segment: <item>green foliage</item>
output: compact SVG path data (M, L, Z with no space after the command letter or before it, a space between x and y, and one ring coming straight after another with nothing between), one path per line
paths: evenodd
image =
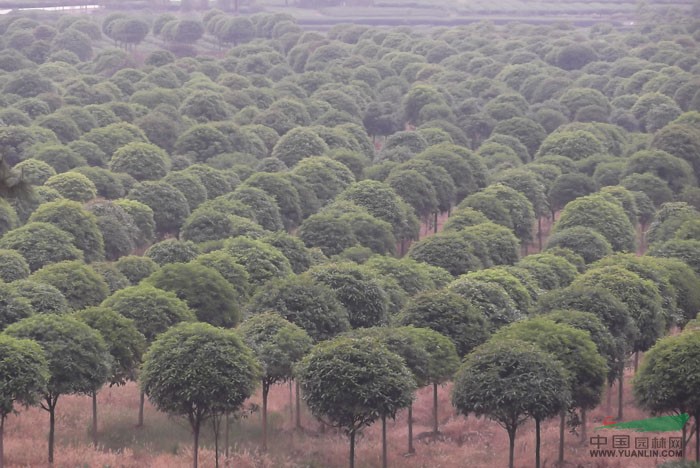
M308 353L313 344L308 334L300 327L291 323L279 315L273 312L269 312L251 316L240 325L237 330L244 341L254 352L263 369L263 384L268 386L275 383L287 381L293 377L293 367L298 362Z
M14 250L0 249L0 280L8 283L25 278L29 275L30 271L28 263L20 253Z
M146 251L144 255L152 260L156 263L161 266L172 263L186 263L196 258L198 253L195 246L191 242L185 241L180 241L176 239L167 239L153 245Z
M185 302L181 300L173 293L158 289L147 284L140 285L127 288L118 291L105 300L101 305L113 310L123 316L134 321L135 326L144 336L148 343L152 342L157 336L179 322L195 320L195 316Z
M28 279L32 281L48 284L55 287L63 294L71 308L77 310L100 304L109 294L109 287L100 275L80 261L64 261L48 265L33 273Z
M291 273L291 266L288 260L280 250L262 241L244 237L237 237L226 242L224 250L232 256L236 262L242 265L246 270L250 276L251 283L257 287L261 286L266 282L272 279L285 277Z
M334 263L317 266L311 269L308 273L314 281L324 284L333 290L337 298L347 311L350 324L353 328L369 327L387 324L388 320L388 297L377 278L372 275L370 271L350 263Z
M324 156L329 150L328 146L314 131L304 128L296 128L291 130L281 137L272 150L272 156L282 161L289 167L293 167L303 159L315 156Z
M123 209L133 220L139 231L138 237L136 241L137 245L143 245L148 244L154 239L155 231L155 227L154 213L150 206L135 200L118 199L114 204Z
M555 233L577 226L590 228L602 234L612 247L614 251L634 251L635 245L635 230L622 208L617 204L599 195L591 195L576 199L568 204L563 210L560 218L555 227ZM570 246L560 245L564 247Z
M432 329L448 337L453 341L460 356L465 356L488 338L489 333L487 321L482 312L476 308L468 301L456 293L449 290L441 290L422 293L413 298L401 314L399 320L401 324Z
M223 330L207 324L198 323L179 325L160 336L151 346L145 356L139 377L141 388L156 407L162 411L187 418L194 435L196 448L201 424L208 418L238 410L255 389L261 370L252 352L233 331ZM195 450L194 457L196 466L197 454Z
M104 241L98 226L96 217L91 213L87 211L76 201L60 200L43 204L30 216L29 223L48 223L54 225L72 236L72 244L83 252L84 259L88 262L104 260Z
M123 172L128 174L138 181L149 180L157 180L165 176L168 170L170 161L168 156L164 150L153 144L140 142L133 142L122 146L114 152L108 165L113 172Z
M494 267L488 269L472 272L464 276L464 278L490 283L495 283L503 287L516 306L518 311L522 314L527 314L532 304L533 299L530 293L521 280L510 271L503 267Z
M248 310L252 313L262 313L268 311L273 311L305 330L316 342L326 340L349 329L348 313L332 289L324 284L313 280L307 274L270 282L265 289L260 291L253 297L248 306Z
M316 345L300 363L296 369L305 400L316 417L323 418L331 424L341 428L352 437L358 431L371 424L381 415L393 418L398 411L411 403L412 395L416 385L415 380L401 358L376 341L369 338L360 339L339 338Z
M458 233L451 232L434 235L426 238L412 245L409 253L409 257L415 260L439 267L443 268L455 276L471 271L479 269L483 266L481 262L475 253L472 246Z
M5 419L9 414L13 413L15 404L28 406L37 404L46 387L49 376L49 369L44 351L38 343L27 339L18 339L6 334L0 334L0 390L0 418Z
M49 284L37 282L29 280L19 280L12 283L11 287L18 295L28 300L33 311L37 313L51 313L62 314L67 312L71 309L66 299L60 291L55 287Z
M76 172L66 172L52 176L45 182L45 186L55 189L62 197L79 202L85 202L94 198L97 194L97 190L94 183L84 175Z
M179 230L184 223L186 218L190 214L187 200L181 192L171 185L164 182L159 182L146 181L138 184L131 190L129 191L128 198L142 203L148 206L152 210L155 223L156 232L163 234Z
M34 311L31 305L27 300L17 293L13 287L4 283L0 283L0 331L11 324L19 321L34 314Z
M73 245L73 237L69 234L51 224L42 222L31 222L6 234L0 240L0 248L18 251L27 261L31 270L35 271L48 264L68 260L82 259L82 252Z
M146 348L146 342L144 337L137 329L133 321L124 317L111 309L103 307L91 307L75 313L74 317L81 321L100 333L112 358L112 365L108 378L110 385L123 385L128 380L135 380L136 372Z
M54 405L59 395L70 394L89 394L99 389L108 377L110 358L105 342L100 333L74 318L69 316L60 316L52 314L42 314L27 318L7 328L5 334L18 338L34 340L42 347L48 363L49 379L43 396L49 406Z
M174 263L163 266L144 281L157 288L172 292L189 306L196 315L198 320L220 327L234 327L240 320L240 309L239 298L233 286L216 270L200 264L190 263ZM201 293L207 291L206 295Z

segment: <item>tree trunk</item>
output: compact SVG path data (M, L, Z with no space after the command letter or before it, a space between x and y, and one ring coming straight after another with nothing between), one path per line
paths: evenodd
M293 392L293 387L292 380L289 380L288 384L289 386L289 405L290 417L293 422L294 419L294 413Z
M509 468L514 468L514 449L515 441L516 429L512 428L514 429L508 429L509 441Z
M560 438L559 443L558 460L559 466L563 466L564 460L564 442L565 436L566 414L566 410L562 410L560 414L560 421L559 436Z
M542 215L538 215L538 230L537 234L538 240L538 248L540 252L541 252L543 248L542 233Z
M381 418L382 420L382 468L387 468L388 464L387 457L387 448L386 425L386 415L383 414Z
M437 234L438 232L438 212L436 211L434 215L434 233Z
M225 449L224 454L225 452L225 457L228 458L229 456L229 450L230 442L229 444L230 438L229 439L230 433L230 417L228 411L225 416Z
M298 381L295 381L295 392L296 406L295 425L296 429L302 429L301 421L300 402L300 386Z
M4 468L4 427L6 416L4 415L0 415L0 468Z
M408 453L411 454L415 453L415 450L413 446L413 432L412 409L412 402L408 407Z
M612 410L612 402L613 382L612 380L608 386L607 396L606 409L606 414L610 414Z
M193 444L193 468L198 468L198 454L199 442L200 422L198 418L193 424L192 428L193 430L193 435L194 439Z
M682 442L681 446L682 454L682 459L685 460L687 455L686 453L687 439L686 441L687 427L687 422L682 428Z
M97 414L97 391L92 391L92 431L93 445L97 448L98 440L97 433L98 429Z
M144 412L145 396L145 392L141 391L140 394L139 413L138 418L138 422L137 427L142 427L144 424Z
M48 449L48 461L50 465L53 465L54 459L54 447L55 425L55 400L53 404L49 403L50 428L49 432Z
M695 418L694 416L695 422L695 450L696 462L700 463L700 419L700 415L696 413Z
M634 355L634 373L636 374L638 369L639 359L639 351L636 351Z
M584 407L581 410L581 443L585 443L587 439L587 426L586 428L587 411Z
M624 391L623 387L624 381L624 366L620 372L619 380L618 395L618 412L617 419L621 421L623 418L623 409L624 401L623 403Z
M355 431L353 428L350 433L350 445L349 462L349 466L350 468L354 468L354 463L355 441Z
M438 384L434 382L433 387L433 431L436 435L439 431L438 422Z
M541 436L541 432L540 419L536 417L535 421L536 427L535 451L535 467L540 468L541 464L540 458Z
M215 450L215 468L219 468L219 440L220 430L222 415L220 414L215 414L212 419L213 430L214 434Z
M269 391L269 383L263 381L262 386L262 421L263 439L262 450L265 451L267 450L268 435L267 418L267 403Z

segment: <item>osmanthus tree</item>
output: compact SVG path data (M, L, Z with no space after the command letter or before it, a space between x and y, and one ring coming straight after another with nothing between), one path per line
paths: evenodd
M313 345L311 337L300 327L291 323L275 312L267 312L249 317L237 329L246 344L250 346L262 367L262 420L263 436L262 449L267 451L268 437L268 428L267 405L270 387L275 383L284 382L293 378L293 366L307 354Z
M33 273L28 279L36 282L49 284L60 291L74 310L79 310L87 307L97 305L109 296L109 288L103 277L81 261L64 261L48 265Z
M103 302L100 306L108 308L129 319L133 320L138 331L144 335L147 344L151 344L159 335L178 323L183 322L192 322L197 319L185 302L179 299L174 293L165 291L144 283L117 291ZM139 427L143 426L143 418L144 396L143 391L140 396L138 423Z
M589 333L542 317L535 317L515 323L500 329L493 335L492 340L520 340L534 343L544 351L549 353L562 363L567 372L567 383L571 399L568 406L560 407L560 421L559 464L564 463L564 437L566 413L566 409L593 409L599 402L601 397L607 371L606 362L597 350L596 344L592 341ZM532 414L536 422L536 429L539 433L539 424L542 415Z
M306 401L313 414L333 426L342 428L350 438L349 467L355 468L355 441L357 433L381 416L394 418L397 412L410 404L416 385L414 378L401 357L390 351L377 341L370 338L356 339L343 337L317 344L295 369Z
M59 396L71 394L90 394L103 385L108 376L111 359L104 340L100 333L74 318L69 316L60 316L52 314L44 314L30 317L12 325L5 330L6 335L34 340L43 348L48 363L49 377L46 388L43 392L41 407L49 413L48 458L49 465L54 462L55 413Z
M447 289L422 293L414 297L398 317L398 322L403 325L411 325L422 328L428 328L442 334L447 337L454 343L458 356L465 356L477 346L486 341L490 333L488 322L481 311L471 305L471 303L459 295ZM433 429L434 433L439 433L438 420L437 394L439 379L431 380L433 387L434 402L433 413Z
M569 376L560 361L534 344L513 339L488 341L468 355L456 375L452 392L452 405L467 417L471 412L477 416L485 416L501 425L509 434L509 467L514 468L514 454L516 431L530 417L534 418L538 429L540 420L553 416L568 406L570 400L569 387ZM539 429L536 433L536 466L539 466Z
M146 348L146 341L144 335L138 331L133 320L125 317L111 309L104 307L91 307L77 312L73 316L100 333L106 343L109 353L112 357L110 371L107 378L109 385L124 385L127 381L136 379L136 372ZM92 430L93 444L97 445L98 424L97 411L97 388L92 393Z
M443 268L454 276L458 276L467 272L477 270L483 267L481 260L477 257L473 247L464 236L457 232L450 231L436 234L421 240L412 245L407 256L413 260L437 267Z
M240 320L241 314L238 294L232 285L216 270L197 263L173 263L164 266L145 279L144 282L162 290L173 292L178 298L186 302L191 310L196 314L198 320L218 327L234 327ZM201 293L206 290L206 294Z
M518 309L515 303L510 297L502 285L497 283L477 280L464 277L461 277L456 279L447 286L449 290L456 293L466 299L477 309L482 312L488 321L490 331L494 331L503 326L522 319L524 316Z
M35 341L24 339L18 339L5 334L0 334L0 468L4 467L4 427L7 416L16 411L14 406L19 405L29 406L37 404L45 391L49 375L48 365L44 351Z
M151 346L145 356L140 376L141 388L148 396L149 400L161 411L187 418L193 434L193 467L197 468L200 430L205 420L239 409L245 400L251 396L261 375L261 370L252 350L246 346L234 331L221 329L205 323L191 323L178 325L160 336Z
M700 395L697 390L700 385L700 330L694 327L690 327L679 335L668 336L658 341L645 355L641 366L633 381L633 391L636 401L641 407L654 413L687 413L693 416L695 423L695 445L696 463L700 461ZM686 438L686 426L683 426L683 457L686 457L686 443L692 436Z

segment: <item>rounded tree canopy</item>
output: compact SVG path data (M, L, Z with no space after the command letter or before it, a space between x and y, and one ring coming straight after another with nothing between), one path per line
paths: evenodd
M44 392L49 378L49 369L44 351L39 344L30 339L18 339L6 334L0 334L0 390L0 418L4 418L13 412L15 404L32 405L37 403Z
M390 351L377 341L370 338L354 339L344 337L320 343L298 365L296 371L305 400L315 416L322 418L352 434L364 427L370 425L381 415L392 417L401 409L407 407L411 402L416 383L410 371L399 356Z
M60 291L74 310L79 310L89 306L99 305L109 294L109 287L101 276L81 261L65 261L48 265L33 273L28 279L34 281L51 285Z

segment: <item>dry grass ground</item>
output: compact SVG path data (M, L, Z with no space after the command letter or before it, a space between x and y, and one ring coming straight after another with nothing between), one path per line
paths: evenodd
M66 396L58 401L56 468L73 467L175 468L191 466L191 443L189 430L183 420L166 416L147 404L144 428L135 428L138 408L138 392L135 384L119 388L106 388L99 394L100 446L96 451L90 444L90 402L88 397ZM492 421L456 415L449 402L449 387L443 387L439 395L441 435L437 438L429 436L432 407L431 389L427 387L418 392L414 408L415 455L406 456L407 440L406 413L402 413L388 424L389 466L407 468L507 467L508 441L505 431ZM347 466L347 439L332 428L322 431L319 424L306 412L302 413L303 431L295 431L289 405L289 390L285 384L273 388L270 395L271 442L269 453L261 454L257 448L260 437L260 414L254 412L248 418L232 423L230 457L221 465L239 468L281 468L288 467L331 468ZM35 407L9 418L6 428L5 450L7 467L45 467L48 414ZM592 458L589 453L589 443L582 443L577 435L567 433L566 451L567 467L588 467L651 468L663 460L649 459ZM380 467L380 428L379 423L365 430L357 445L357 468ZM528 423L519 430L516 445L516 466L525 468L534 466L534 440L533 425ZM543 467L553 467L556 460L559 427L554 419L543 424ZM203 441L205 447L200 454L200 467L214 467L213 437L209 429ZM625 420L631 420L649 416L635 408L627 385L625 401ZM589 436L607 414L604 404L589 414ZM260 403L259 393L250 403Z

